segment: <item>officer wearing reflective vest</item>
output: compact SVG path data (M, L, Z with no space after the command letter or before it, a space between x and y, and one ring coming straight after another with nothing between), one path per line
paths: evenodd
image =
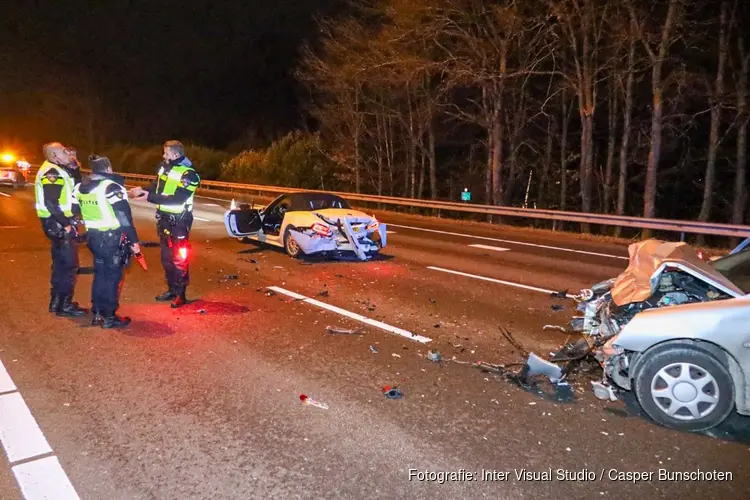
M160 164L156 180L145 189L138 187L130 191L137 200L145 199L156 206L157 231L160 237L161 259L165 272L168 290L154 298L158 301L172 301L171 307L178 308L186 303L186 289L189 282L189 234L193 221L193 207L194 195L200 184L200 178L185 154L183 143L177 141L169 141L164 144L163 151L164 162Z
M82 316L87 312L72 301L79 264L77 242L77 234L74 228L76 215L80 211L74 195L75 181L72 172L72 160L63 145L58 142L44 144L43 151L46 159L37 172L35 183L35 208L46 236L50 239L52 260L51 273L51 285L49 311L61 316L78 317Z
M75 193L87 231L88 246L94 256L94 276L91 293L93 319L91 325L99 325L103 328L115 328L127 326L130 322L130 318L117 316L116 312L119 306L119 290L127 255L128 247L135 255L141 252L125 188L119 182L121 178L113 174L111 163L107 157L90 156L89 161L92 172L76 189Z

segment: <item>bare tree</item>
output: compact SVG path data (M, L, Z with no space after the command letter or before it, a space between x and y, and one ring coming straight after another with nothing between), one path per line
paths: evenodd
M624 215L625 211L626 192L628 183L628 174L629 146L631 134L631 122L633 114L634 98L633 91L635 76L635 64L637 33L638 27L634 17L632 15L629 20L628 41L628 53L623 97L624 103L622 136L619 153L619 172L616 215ZM615 233L617 237L620 233L620 228L617 227Z
M643 217L655 218L656 210L657 175L662 145L663 97L665 86L663 68L671 47L676 40L674 33L681 0L669 0L667 11L661 30L658 43L656 49L652 48L651 37L644 30L642 20L631 3L630 8L630 14L633 20L640 26L639 31L640 38L651 62L651 79L652 97L650 149L648 159L644 192L644 202Z
M729 4L728 0L722 0L719 24L719 38L717 59L718 61L715 81L710 97L711 121L709 139L709 147L704 182L703 200L698 220L704 222L709 220L713 204L716 170L716 162L719 148L722 102L724 98L724 78L725 68L728 52L728 30Z
M736 1L733 10L733 22L737 46L737 53L739 57L739 67L736 78L736 97L737 103L736 120L739 124L737 133L736 156L736 166L731 221L735 224L743 224L747 198L747 144L748 122L747 102L748 88L748 76L750 72L750 53L745 44L744 29L736 24L737 3Z

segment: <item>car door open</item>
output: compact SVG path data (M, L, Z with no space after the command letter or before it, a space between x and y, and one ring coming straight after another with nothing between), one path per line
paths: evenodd
M245 205L237 209L226 211L224 218L225 226L228 233L236 237L244 237L256 235L262 231L262 214L260 210L251 208Z

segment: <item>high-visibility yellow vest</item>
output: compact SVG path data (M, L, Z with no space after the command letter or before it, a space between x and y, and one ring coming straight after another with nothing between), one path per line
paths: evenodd
M163 167L160 168L157 177L156 194L169 196L174 195L178 188L182 187L181 180L184 174L191 171L196 172L192 167L180 164L176 164L167 173ZM188 199L183 203L157 205L157 209L164 212L178 214L185 212L192 212L194 196L200 182L184 186L191 193Z
M88 193L80 193L80 185L75 187L75 195L81 210L81 216L85 223L87 230L107 231L119 228L121 225L112 206L115 203L124 199L127 200L127 196L122 188L122 198L111 195L108 197L106 191L111 184L120 185L110 179L104 179L95 188Z
M45 161L42 165L37 173L35 180L35 207L39 218L49 218L51 214L46 207L44 196L44 186L52 184L61 186L62 188L58 202L61 209L65 216L72 217L72 207L75 197L73 192L75 185L74 179L68 173L64 168L49 162ZM54 169L58 179L52 181L47 177L47 173Z

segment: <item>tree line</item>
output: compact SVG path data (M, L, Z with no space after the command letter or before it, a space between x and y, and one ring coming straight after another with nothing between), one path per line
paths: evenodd
M419 198L456 199L465 187L475 192L474 201L491 204L744 223L747 210L747 94L750 51L743 21L750 20L748 3L735 0L362 0L352 4L346 15L320 20L320 39L305 47L297 76L309 91L309 112L316 120L326 158L337 166L341 180L354 191Z

